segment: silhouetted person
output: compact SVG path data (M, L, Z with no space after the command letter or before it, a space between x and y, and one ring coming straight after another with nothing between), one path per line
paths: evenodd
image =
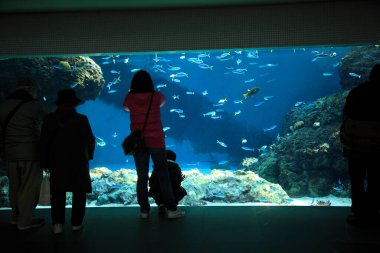
M41 134L41 166L50 172L51 196L51 214L54 234L62 234L65 221L66 192L72 192L73 196L72 202L71 223L73 231L80 230L85 215L86 201L86 194L91 192L92 188L89 170L89 160L93 159L95 144L95 139L89 122L87 116L77 113L76 108L81 101L76 95L75 90L71 89L64 89L59 92L56 102L57 107L56 111L47 115L44 119Z
M130 127L131 131L142 130L152 95L153 95L151 108L146 126L143 135L146 144L146 148L137 150L134 155L134 159L137 172L137 197L140 208L140 216L143 220L149 218L150 205L148 199L149 162L151 156L154 164L154 170L157 174L159 179L162 196L168 211L168 218L172 219L183 217L185 213L177 207L177 203L173 194L168 169L165 148L165 137L161 120L161 116L160 107L166 103L164 95L158 91L154 91L153 82L148 72L141 70L136 72L132 79L129 92L125 97L123 104L126 111L130 112Z
M348 161L348 168L351 184L351 192L352 204L351 209L353 214L347 217L347 222L356 225L370 225L379 221L380 185L380 170L379 165L380 149L379 144L375 145L371 144L371 138L359 138L358 142L354 139L351 144L344 146L344 154ZM361 129L360 124L371 127L380 123L380 108L379 104L380 96L380 64L376 64L373 68L370 74L369 81L363 83L351 90L347 97L343 112L343 124L356 121L358 122L353 124L353 129ZM368 130L367 132L362 134L368 135ZM343 128L340 130L343 132ZM369 144L366 144L368 140Z
M187 194L186 190L181 186L181 182L183 181L185 177L182 173L180 166L176 162L176 153L171 150L166 150L167 157L168 169L174 196L178 206L178 202L184 198ZM165 213L165 205L161 193L159 179L156 171L153 171L149 179L149 196L152 197L159 208L159 214L162 215Z
M33 213L38 203L41 183L43 174L40 165L40 147L39 143L40 139L40 129L43 117L45 114L42 104L36 100L37 94L37 85L30 79L25 77L20 79L17 83L16 91L9 96L0 106L0 146L2 150L1 158L5 161L9 184L9 198L11 209L11 224L17 224L19 230L24 230L40 226L44 224L44 219L35 217Z

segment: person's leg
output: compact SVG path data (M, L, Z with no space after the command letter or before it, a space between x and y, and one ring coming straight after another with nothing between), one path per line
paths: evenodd
M367 200L368 210L370 218L379 219L380 196L380 171L378 167L378 162L377 160L379 156L377 154L373 154L375 155L368 157L367 164L368 169L367 170Z
M65 216L66 196L66 192L64 191L52 191L51 194L51 210L52 224L60 224L64 225L65 223Z
M15 175L13 175L17 182L17 193L16 210L18 210L18 219L17 221L19 229L26 229L30 227L35 227L39 226L43 224L44 220L40 218L34 217L33 213L38 203L42 178L42 170L39 165L39 162L33 161L17 161L16 166L14 171Z
M166 153L164 149L150 149L151 151L152 158L154 165L154 169L158 176L163 202L164 202L168 210L176 211L177 207L176 201L174 197L170 178L168 170L167 163Z
M72 226L81 226L82 223L85 215L86 203L86 193L84 192L73 192L73 200L72 207L71 222Z
M348 160L348 167L351 185L351 201L352 199L351 209L355 216L363 216L365 212L365 204L366 200L365 187L365 170L363 167L362 159L359 157L350 157Z
M138 203L140 206L140 211L143 212L149 212L150 210L150 205L148 199L148 191L149 169L149 154L148 150L138 150L134 155L134 159L137 172L137 182L136 187Z
M17 161L8 161L7 163L6 161L7 175L9 183L8 196L10 204L11 210L12 208L11 215L11 223L13 224L17 224L18 222L19 211L17 203L18 201L18 193L21 182L19 174L19 170L17 168Z

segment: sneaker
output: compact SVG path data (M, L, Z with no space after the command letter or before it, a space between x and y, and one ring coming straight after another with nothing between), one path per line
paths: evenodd
M168 218L170 219L174 219L181 218L185 216L185 211L183 211L178 208L178 209L174 211L170 210L168 210Z
M80 225L76 226L72 226L72 231L80 231L82 227L83 226Z
M140 218L143 219L148 219L149 217L149 212L145 211L141 211L143 212L140 212Z
M160 204L158 207L158 215L163 216L165 214L166 210L166 206L164 204Z
M33 228L39 227L45 224L43 223L45 222L43 218L39 218L35 217L37 218L33 218L31 223L29 225L21 226L19 224L18 229L21 230L25 230Z
M63 225L61 224L54 224L53 229L53 233L57 235L58 234L62 234L63 232Z

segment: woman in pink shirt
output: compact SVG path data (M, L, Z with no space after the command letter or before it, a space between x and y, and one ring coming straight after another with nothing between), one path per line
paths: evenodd
M169 219L181 218L185 215L184 211L178 209L172 190L171 182L169 176L165 148L165 137L162 126L160 109L165 103L165 97L160 91L154 91L153 82L148 72L141 70L136 72L131 82L129 93L125 97L123 104L124 109L130 113L130 127L131 131L142 129L148 109L151 96L153 96L151 108L143 135L146 146L146 148L136 151L134 155L134 159L138 177L136 186L138 202L140 206L140 218L145 219L149 218L150 205L148 199L149 161L151 157L154 164L153 170L158 174L162 193L166 207L168 211L167 215Z

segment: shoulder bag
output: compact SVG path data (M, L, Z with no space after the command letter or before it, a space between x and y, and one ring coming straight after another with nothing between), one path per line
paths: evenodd
M147 113L145 119L143 127L141 130L137 130L133 131L126 137L122 143L122 147L125 155L132 155L134 154L136 150L140 149L145 148L145 144L143 135L149 115L151 107L154 94L154 91L151 96L149 105Z

